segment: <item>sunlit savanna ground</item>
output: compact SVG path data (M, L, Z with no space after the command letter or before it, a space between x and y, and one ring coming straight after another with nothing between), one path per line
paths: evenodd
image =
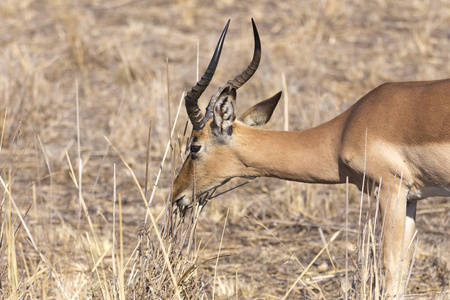
M302 130L326 121L344 110L367 92L386 81L428 80L450 77L450 1L362 1L293 1L130 1L21 1L5 0L0 3L0 155L2 185L2 235L0 269L2 297L29 299L97 299L143 297L177 299L171 280L181 278L185 269L174 267L174 278L170 275L162 257L160 244L146 212L139 188L145 188L146 153L150 120L151 132L147 200L155 190L150 209L155 217L165 210L181 142L187 118L183 106L172 138L173 151L169 151L156 189L154 184L168 141L182 93L196 82L197 74L197 41L199 45L200 71L205 69L223 27L229 18L231 23L217 72L199 105L206 106L208 96L246 66L251 58L253 46L250 18L255 18L261 38L263 54L258 72L238 93L238 110L242 112L253 104L282 90L284 95L267 128L284 130L287 117L290 130ZM186 268L197 265L182 297L205 295L206 299L278 299L289 292L288 299L317 298L335 299L344 295L346 251L350 254L348 270L351 280L354 269L361 270L357 263L360 193L350 186L348 244L343 231L311 266L303 278L296 284L299 276L336 232L345 227L345 186L308 185L269 179L259 179L213 200L200 215L195 236L195 260L189 256ZM419 233L414 265L408 289L412 299L450 299L450 203L444 199L431 199L419 203L417 223ZM22 225L13 203L18 207L26 226ZM79 108L79 122L77 126L77 97ZM115 185L117 204L113 206ZM230 182L229 188L243 181ZM114 163L116 167L116 186L114 182ZM177 259L184 260L185 250ZM363 199L365 213L368 201ZM290 112L284 115L285 104Z

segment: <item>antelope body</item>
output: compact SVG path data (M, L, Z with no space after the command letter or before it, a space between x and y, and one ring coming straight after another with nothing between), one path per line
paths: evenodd
M386 272L385 294L392 298L403 294L412 254L410 246L415 230L416 206L418 200L433 196L450 196L450 79L420 82L386 83L368 93L347 110L330 121L309 130L294 132L271 131L258 128L268 122L280 98L280 93L254 106L236 119L236 90L250 78L257 69L261 55L260 41L256 27L252 19L255 42L255 50L253 60L247 69L213 95L204 117L197 104L198 99L212 78L217 65L228 24L224 30L206 73L187 95L185 99L189 117L193 125L190 154L184 163L174 183L172 199L179 205L188 206L194 197L201 196L234 177L259 177L263 176L310 183L345 183L347 178L361 190L364 184L375 184L380 201L381 212L384 219L383 259ZM402 178L394 183L392 177Z

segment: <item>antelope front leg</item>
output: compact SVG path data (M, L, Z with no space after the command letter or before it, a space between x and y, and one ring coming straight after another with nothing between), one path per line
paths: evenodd
M386 279L383 290L388 299L398 299L405 291L405 287L413 252L413 247L409 247L415 231L416 202L412 202L408 203L406 199L407 191L404 187L403 189L391 189L392 192L388 194L386 191L381 194L380 202L383 218L385 218L383 230L384 237L383 242L383 261L385 269L385 277Z

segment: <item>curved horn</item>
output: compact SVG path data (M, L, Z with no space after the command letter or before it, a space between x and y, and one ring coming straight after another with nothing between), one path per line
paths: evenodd
M252 17L252 24L254 36L254 52L253 57L251 62L245 70L239 75L238 75L233 79L228 81L226 85L237 89L250 79L256 71L259 65L261 57L261 46L260 39L257 28Z
M205 124L203 115L198 105L198 100L201 95L207 87L212 79L218 63L223 45L224 39L226 35L230 20L228 20L219 40L214 53L206 71L199 81L196 84L185 96L185 104L187 112L192 124L194 129L198 130L203 128Z
M213 113L214 105L218 97L224 89L228 86L237 89L250 79L256 71L259 65L261 57L261 46L260 39L256 25L252 17L252 23L254 38L254 52L252 60L246 69L242 73L238 75L233 79L228 81L224 87L220 88L218 92L212 96L206 110L206 114L204 119L205 121L209 120L213 117Z

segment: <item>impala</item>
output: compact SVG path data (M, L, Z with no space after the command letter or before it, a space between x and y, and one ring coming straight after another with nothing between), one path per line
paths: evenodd
M271 131L258 128L268 122L280 98L281 93L257 104L236 119L236 91L256 72L261 56L261 44L255 24L252 19L255 46L253 59L247 68L213 95L204 116L198 105L198 99L210 82L217 66L228 25L224 29L205 74L187 94L185 98L186 109L193 127L190 142L190 154L185 161L173 185L172 200L180 206L190 205L195 197L204 195L234 177L274 177L282 179L310 183L346 183L346 178L360 189L366 184L376 184L384 223L383 256L386 280L385 293L391 297L400 296L404 291L413 251L409 246L415 232L416 205L418 200L433 196L450 196L450 79L432 81L385 83L371 91L344 112L328 122L308 130L296 132ZM394 175L402 178L400 183L389 185Z

